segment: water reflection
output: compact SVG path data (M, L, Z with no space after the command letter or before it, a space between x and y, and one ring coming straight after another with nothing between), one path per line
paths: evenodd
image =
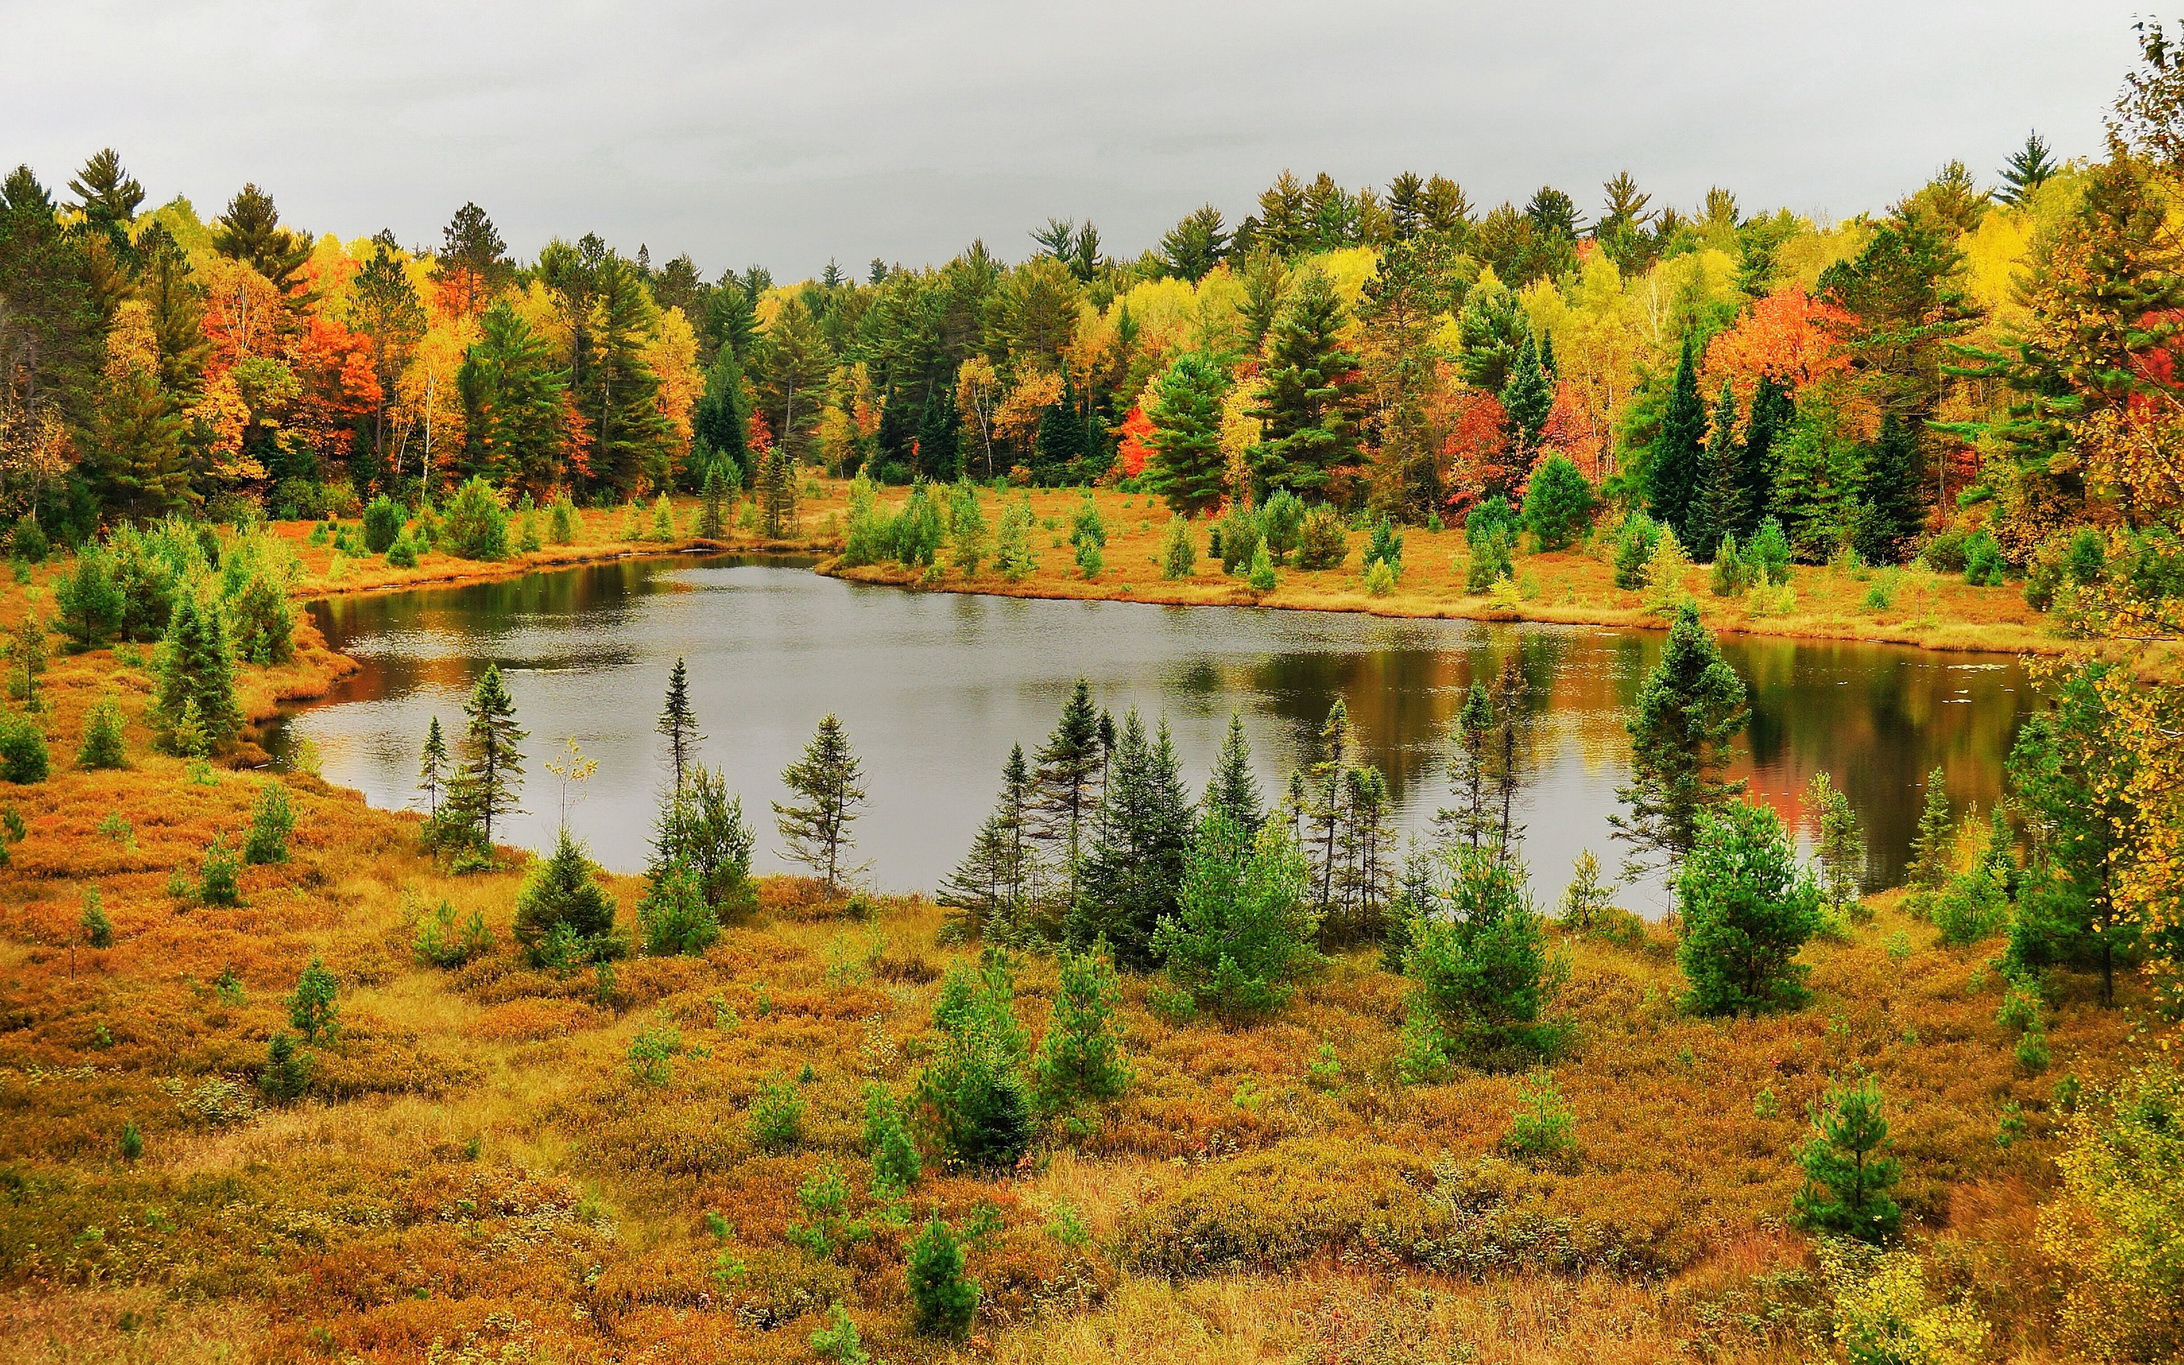
M1508 656L1524 671L1534 724L1521 818L1538 894L1552 900L1581 848L1616 862L1606 823L1627 764L1626 712L1663 633L1549 626L1396 621L1349 615L916 594L837 582L777 561L636 559L479 585L330 600L310 607L329 639L363 666L328 699L298 711L272 739L278 754L294 732L318 741L328 777L396 808L412 801L418 742L431 714L456 727L461 702L489 660L505 672L537 756L573 735L601 765L572 821L605 864L638 868L661 771L653 720L672 659L686 655L708 763L724 766L761 831L761 867L779 867L767 803L820 713L836 711L864 759L872 801L856 832L882 886L930 889L961 854L986 811L1008 746L1042 739L1076 676L1087 676L1103 706L1167 716L1192 780L1203 780L1233 711L1243 714L1268 793L1305 757L1334 698L1344 698L1368 755L1386 771L1402 828L1423 833L1447 795L1449 729L1473 680L1490 681ZM1928 769L1943 767L1954 800L1989 805L1999 793L2001 759L2032 696L2014 660L1858 644L1729 638L1723 649L1754 693L1741 776L1794 823L1799 789L1823 767L1848 794L1870 831L1872 886L1900 878ZM534 760L527 815L512 823L511 838L537 847L551 837L552 781ZM1657 909L1657 887L1625 893L1634 908Z

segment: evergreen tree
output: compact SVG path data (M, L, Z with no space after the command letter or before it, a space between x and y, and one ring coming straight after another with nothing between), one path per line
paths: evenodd
M310 1042L318 1042L321 1034L331 1035L338 1030L338 980L315 956L300 976L296 987L288 1000L291 1024Z
M1189 993L1198 1006L1233 1024L1272 1016L1284 1006L1299 982L1323 962L1316 946L1320 919L1312 904L1309 868L1287 824L1267 823L1255 838L1246 835L1222 809L1208 812L1192 846L1176 912L1160 922L1151 945L1175 986Z
M519 812L518 795L523 774L523 756L519 746L528 733L516 725L514 702L503 682L497 663L489 663L464 708L469 723L459 746L459 766L450 783L449 804L460 827L472 834L481 850L489 853L493 844L494 817Z
M613 937L616 905L594 878L593 867L582 846L563 828L549 857L532 865L517 899L513 925L514 938L527 949L533 965L545 965L561 944L570 945L587 957L610 957L619 951Z
M1226 818L1246 841L1254 840L1267 819L1264 800L1251 766L1249 746L1240 715L1232 715L1231 722L1214 764L1203 802L1208 817L1218 814Z
M1012 747L996 809L983 824L963 862L939 885L938 903L957 911L969 934L988 934L1005 941L1023 927L1037 890L1037 868L1030 827L1034 786L1021 744Z
M1073 906L1077 900L1085 831L1099 806L1100 781L1105 765L1105 751L1100 742L1098 714L1092 703L1088 681L1079 677L1054 732L1035 755L1031 828L1037 841L1051 851L1047 860L1063 869L1066 880L1066 904Z
M1305 854L1314 867L1316 911L1323 917L1334 912L1340 854L1350 814L1345 801L1350 789L1344 775L1355 763L1358 745L1344 699L1336 698L1319 733L1319 756L1305 774L1306 807L1302 814L1309 836Z
M725 537L727 530L727 515L728 493L718 460L707 464L700 495L700 511L695 534L701 539L717 541Z
M1079 1098L1114 1099L1126 1090L1132 1077L1121 1046L1120 1026L1115 1011L1120 992L1113 967L1096 951L1078 953L1065 950L1059 958L1059 977L1049 1027L1032 1062L1033 1084L1042 1106L1052 1112Z
M1878 438L1865 456L1859 492L1863 507L1858 548L1869 563L1897 563L1907 557L1923 526L1925 515L1920 496L1920 476L1917 442L1912 428L1892 413L1884 416Z
M830 893L839 889L844 879L863 870L866 865L848 866L843 858L855 846L848 830L866 796L860 765L836 716L825 714L800 759L782 773L783 783L802 800L800 804L773 803L778 828L787 846L788 855L818 873Z
M286 862L289 856L288 841L294 826L294 813L285 791L277 780L263 786L253 805L250 825L245 838L243 853L245 864L262 865Z
M686 770L695 760L696 748L706 737L698 732L696 719L689 699L685 660L679 656L671 670L662 711L655 728L666 739L675 792L680 793L684 788Z
M1684 536L1693 504L1700 488L1707 414L1698 390L1695 338L1687 333L1667 405L1653 443L1646 473L1648 506L1653 518Z
M55 595L58 622L74 653L98 649L111 641L123 622L127 602L115 577L112 557L88 544L77 555L73 571L56 584Z
M1901 1210L1889 1194L1900 1173L1900 1162L1888 1156L1889 1128L1882 1111L1882 1096L1876 1081L1872 1077L1833 1087L1814 1118L1814 1133L1798 1154L1806 1182L1793 1201L1792 1224L1812 1233L1847 1236L1875 1244L1894 1238L1901 1226Z
M1553 404L1553 385L1544 367L1540 352L1531 334L1527 332L1500 395L1502 403L1522 451L1521 462L1528 462L1532 451L1536 450Z
M120 769L127 766L123 718L118 704L112 693L104 696L89 709L85 719L81 743L76 758L77 766L84 770Z
M1610 817L1617 837L1633 845L1633 863L1653 856L1676 864L1695 846L1701 812L1741 793L1745 783L1720 778L1731 760L1734 741L1749 717L1745 685L1723 658L1714 639L1700 621L1695 606L1687 604L1678 611L1661 658L1642 682L1629 726L1633 744L1631 782L1618 790L1618 799L1629 807L1629 815Z
M2013 802L2025 821L2031 855L2022 880L2010 941L2010 961L2032 973L2055 965L2098 970L2102 1005L2113 1005L2115 970L2132 965L2142 945L2138 918L2119 902L2120 882L2136 851L2155 846L2146 808L2126 795L2146 780L2128 748L2113 741L2122 724L2102 688L2114 665L2082 662L2063 678L2046 711L2028 718L2012 748L2007 768ZM2006 840L1996 840L1996 855L2006 858Z
M79 923L86 945L96 950L113 946L113 924L103 908L103 898L98 888L94 886L86 889L83 898L84 907Z
M449 757L441 725L436 714L430 720L421 755L419 781L428 803L428 821L437 822L440 812L440 797L449 780Z
M1772 809L1734 801L1698 815L1696 842L1678 872L1675 898L1684 923L1677 959L1689 984L1688 1005L1704 1015L1751 1015L1804 1002L1803 971L1792 961L1818 927L1820 891L1797 864L1795 850Z
M1936 891L1945 886L1953 872L1953 855L1955 824L1947 792L1945 771L1937 766L1930 774L1925 785L1925 798L1912 845L1907 884L1915 890Z
M1485 683L1474 681L1455 719L1457 746L1451 761L1451 779L1457 804L1438 810L1434 823L1437 837L1449 843L1475 848L1484 842L1493 824L1490 813L1489 790L1495 724L1490 696Z
M1483 1065L1507 1065L1551 1053L1559 1044L1560 1029L1542 1020L1552 992L1543 919L1528 899L1523 861L1490 844L1471 848L1442 847L1421 852L1405 872L1404 920L1397 933L1404 973L1413 983L1404 1067L1414 1079L1423 1079L1459 1057Z
M86 465L96 478L102 502L127 516L146 518L183 508L192 501L187 440L191 431L180 404L159 385L156 372L142 363L109 366L87 432Z
M279 215L273 199L254 184L246 184L214 221L211 243L215 251L251 266L285 296L290 293L294 277L310 257L312 243L308 236L294 233L279 225Z
M1164 534L1161 552L1162 576L1172 581L1190 577L1196 571L1197 549L1188 521L1181 514L1172 514Z
M1323 272L1309 266L1299 272L1293 291L1267 336L1261 404L1253 412L1262 422L1262 440L1252 453L1255 474L1267 489L1286 488L1307 498L1324 490L1331 470L1358 462L1358 412L1364 387L1359 357L1340 340L1347 310Z
M1175 912L1193 827L1192 803L1182 781L1179 764L1164 721L1150 741L1134 709L1125 716L1092 825L1091 839L1070 921L1070 939L1082 948L1102 938L1111 946L1117 963L1134 971L1153 966L1152 939L1159 920Z
M878 1082L866 1086L864 1145L873 1167L870 1190L876 1199L898 1198L916 1184L923 1172L922 1158L912 1139L896 1100Z
M2012 155L1999 174L2004 186L1996 191L1996 196L2001 202L2015 206L2024 204L2032 193L2054 176L2060 168L2052 159L2049 146L2036 130L2029 134L2023 147Z
M1591 485L1571 460L1558 452L1551 454L1533 471L1522 503L1522 522L1537 538L1540 551L1562 550L1587 531L1597 502Z
M1749 541L1757 530L1760 519L1773 505L1778 454L1775 448L1795 417L1795 408L1787 389L1770 374L1762 374L1756 387L1742 447L1740 479L1740 519L1734 529L1740 541Z
M920 1076L916 1091L917 1104L933 1116L939 1140L957 1160L982 1169L1006 1169L1018 1162L1033 1135L1022 1071L1026 1050L1025 1033L1013 1014L1014 984L1006 956L989 946L976 969L957 967L944 978L932 1018L939 1036L931 1061Z
M1145 483L1177 513L1188 518L1218 505L1223 496L1227 458L1220 444L1223 404L1232 383L1227 365L1196 351L1179 355L1162 375L1156 400L1146 416L1155 424L1149 440L1155 452Z
M911 1247L906 1275L913 1305L915 1330L925 1335L959 1337L967 1333L975 1317L981 1291L978 1283L965 1277L963 1255L952 1233L938 1217L930 1219Z
M949 533L952 565L966 577L975 577L988 551L988 532L977 489L967 477L957 483L950 495Z
M756 894L749 878L754 836L744 818L741 801L728 793L723 773L692 760L684 788L668 795L656 824L646 875L656 887L677 872L687 873L698 899L715 922L726 923L745 917L756 908Z
M751 414L743 369L735 345L723 341L706 373L704 390L692 412L693 442L700 448L711 453L715 462L725 461L734 467L737 484L748 483L754 467L747 436ZM741 300L741 290L721 291Z
M1814 853L1820 868L1826 901L1838 913L1852 913L1859 905L1867 859L1864 836L1857 816L1844 793L1837 789L1825 769L1814 773L1808 787L1807 805L1815 826Z
M621 494L631 493L644 479L664 472L672 431L658 401L660 381L645 357L658 312L634 266L610 251L598 266L585 341L589 351L581 380L571 395L589 442L589 467L592 478Z
M225 745L241 730L242 717L235 693L235 664L229 643L225 615L217 601L187 590L179 595L161 648L153 709L170 741L178 737L186 711L195 722L204 745L215 748Z
M465 460L470 472L538 491L559 482L564 474L568 440L564 378L547 338L537 334L506 299L494 302L479 321L479 339L467 349L455 380L464 412Z
M1747 517L1743 499L1744 463L1736 438L1737 409L1734 394L1725 381L1713 415L1711 430L1703 452L1699 483L1680 538L1694 561L1709 562L1714 558L1725 536L1733 535Z

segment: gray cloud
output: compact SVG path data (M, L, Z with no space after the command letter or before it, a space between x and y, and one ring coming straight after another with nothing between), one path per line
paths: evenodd
M2101 115L2134 55L2128 25L2137 0L1839 0L1820 6L1749 0L1572 0L1557 4L1353 0L1349 5L1122 0L1100 5L836 0L788 5L532 3L270 3L266 0L0 0L10 76L0 91L1 158L27 161L55 185L98 146L114 144L156 199L186 193L209 215L247 178L273 191L290 221L351 236L390 226L402 240L427 243L466 198L484 204L519 253L590 229L658 258L688 250L708 272L757 260L790 277L835 259L942 260L976 236L1013 257L1047 215L1095 218L1111 251L1133 254L1200 201L1240 218L1279 170L1329 171L1347 185L1382 184L1405 168L1452 175L1484 206L1555 182L1590 206L1600 181L1627 166L1660 201L1693 204L1716 182L1734 188L1747 208L1780 204L1833 217L1885 205L1955 156L1985 176L2036 126L2066 155L2098 151Z

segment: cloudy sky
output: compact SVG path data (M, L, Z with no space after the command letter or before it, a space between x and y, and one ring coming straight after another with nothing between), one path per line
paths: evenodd
M1109 4L816 0L790 4L267 0L0 0L8 77L0 86L0 158L28 162L52 185L101 145L114 145L156 200L185 193L209 216L247 179L267 187L292 223L354 237L388 226L405 242L427 243L466 198L484 205L519 254L590 229L657 260L687 250L708 273L760 261L785 278L872 259L937 262L978 236L1009 257L1028 251L1027 230L1051 216L1095 219L1111 253L1135 254L1193 206L1211 200L1235 221L1282 168L1378 186L1403 169L1453 176L1483 208L1553 182L1590 207L1600 181L1626 167L1661 201L1690 205L1719 182L1743 202L1838 217L1886 204L1955 156L1986 178L2035 126L2066 156L2097 150L2101 115L2133 58L2132 0L1330 0L1109 0Z

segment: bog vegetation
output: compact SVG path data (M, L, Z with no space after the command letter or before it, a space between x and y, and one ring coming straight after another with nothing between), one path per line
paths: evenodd
M2130 647L2179 633L2174 332L2184 288L2174 229L2184 78L2155 25L2099 160L2056 165L2035 137L1989 192L1955 165L1887 211L1827 227L1713 195L1687 216L1615 178L1596 222L1556 189L1481 215L1442 177L1361 193L1284 176L1236 228L1201 208L1138 260L1111 259L1091 224L1050 223L1016 266L977 245L943 267L775 284L558 240L520 267L473 205L431 254L293 233L253 185L207 227L182 199L152 210L111 152L92 158L59 205L26 167L0 187L0 499L12 520L0 806L0 1334L10 1359L665 1360L2171 1360L2184 1350L2184 1085L2168 1055L2179 991L2184 705ZM713 768L682 664L662 681L660 801L642 876L608 875L565 824L592 762L529 731L497 667L419 737L416 809L376 813L313 771L263 772L250 723L344 668L291 606L296 593L655 542L779 543L825 514L841 565L948 583L1207 577L1259 601L1306 575L1352 575L1362 595L1469 594L1524 610L1544 573L1587 576L1670 625L1628 721L1634 763L1616 850L1587 851L1560 906L1531 901L1519 810L1534 740L1519 669L1469 688L1432 837L1407 846L1340 703L1280 789L1260 789L1239 724L1209 774L1183 772L1161 716L1111 712L1080 682L1048 734L1018 737L989 817L933 899L872 893L856 845L865 791L853 733L826 714L756 821ZM1934 781L1907 885L1867 898L1859 818L1826 776L1780 811L1724 780L1747 710L1715 631L1851 585L1872 614L1906 597L2023 604L2058 656L1993 810L1955 810ZM1619 866L1665 869L1676 914L1651 924L1614 905ZM556 799L565 820L542 857L503 846L507 817ZM764 836L811 875L753 878Z

